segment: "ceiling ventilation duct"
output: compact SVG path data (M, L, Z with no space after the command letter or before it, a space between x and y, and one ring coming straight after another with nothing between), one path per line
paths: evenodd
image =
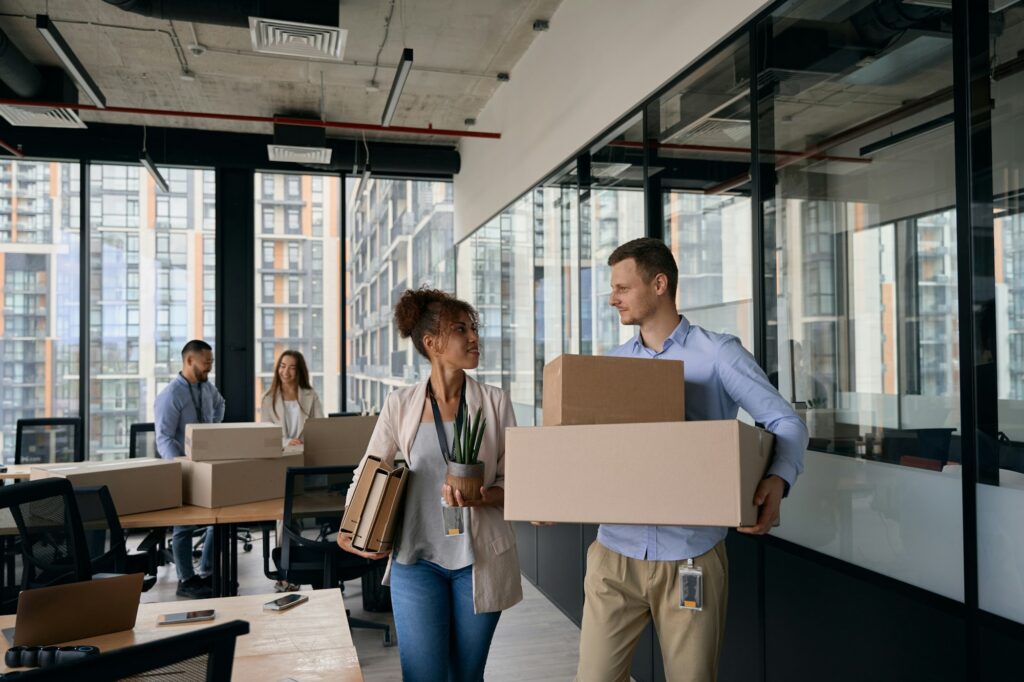
M0 80L3 84L0 88L0 96L9 99L33 99L51 102L77 102L77 91L71 81L61 69L48 67L38 68L29 61L1 30L0 32ZM63 108L49 108L9 105L2 105L0 109L0 115L12 126L59 128L86 128L85 124L74 110Z
M269 161L288 163L325 165L330 163L332 156L332 149L326 146L326 130L320 127L293 125L275 123L273 143L267 145Z
M254 51L308 58L342 60L348 31L339 28L339 3L331 0L185 0L104 0L109 4L129 12L152 18L250 28Z

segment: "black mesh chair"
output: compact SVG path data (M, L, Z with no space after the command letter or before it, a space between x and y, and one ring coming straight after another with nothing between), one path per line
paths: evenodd
M158 457L155 438L155 424L151 422L147 423L134 423L130 425L129 454L129 458L151 458ZM145 434L153 434L148 436Z
M277 577L295 585L311 585L316 589L338 586L343 589L343 582L374 574L377 580L364 580L364 607L369 599L377 604L384 600L379 592L383 591L390 597L387 588L379 585L379 577L386 560L372 561L344 551L337 544L337 535L344 509L346 492L352 482L355 466L331 466L327 467L295 467L287 470L283 514L283 531L279 548L272 551L279 568ZM349 626L383 631L384 646L392 646L390 626L361 619L348 617Z
M21 672L17 679L29 682L65 682L69 680L89 680L93 682L112 682L129 679L172 680L176 682L229 682L232 675L236 639L249 632L249 624L239 619L226 623L99 654L74 662Z
M155 424L151 422L131 424L129 430L129 458L158 458L155 435ZM161 566L173 562L166 544L166 528L145 529L146 534L138 547L138 551L155 556L157 565Z
M59 478L50 478L0 487L0 532L8 537L16 531L22 562L21 579L17 579L12 566L8 573L7 588L3 597L2 610L13 613L16 608L18 584L22 590L80 581L90 580L92 576L89 554L73 489L69 481Z
M19 419L16 423L15 464L37 464L84 461L83 431L81 418L76 417L60 418Z
M119 574L144 573L146 577L143 582L143 591L147 591L155 584L157 577L157 564L155 550L149 553L128 551L124 533L119 521L116 507L106 486L90 486L74 488L76 499L89 552L91 569L94 575L100 573L115 573Z

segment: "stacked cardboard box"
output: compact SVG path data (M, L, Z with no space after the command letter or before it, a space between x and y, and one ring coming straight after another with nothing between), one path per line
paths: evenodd
M404 492L408 471L406 467L393 467L370 455L364 465L352 497L341 522L340 531L352 535L352 546L359 550L370 552L384 552L392 549L394 532Z
M119 514L132 514L182 506L182 467L180 461L153 459L132 459L126 460L39 465L32 467L30 475L31 480L54 477L67 478L74 487L106 485Z
M731 526L752 525L758 517L753 495L770 462L772 434L735 420L684 422L684 367L678 361L576 356L561 356L544 368L544 427L509 428L506 433L505 468L505 516L506 520L602 523Z
M256 423L224 423L220 424L191 424L186 427L185 449L186 457L182 462L184 503L209 508L227 506L283 497L286 471L290 467L304 466L303 454L287 454L282 446L282 431L279 425Z

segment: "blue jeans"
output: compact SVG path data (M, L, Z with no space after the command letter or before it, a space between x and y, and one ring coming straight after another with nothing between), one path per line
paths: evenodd
M195 575L192 559L192 533L198 526L174 526L172 536L172 551L179 582L187 580ZM208 526L205 534L200 564L201 573L208 574L212 572L212 561L211 557L213 541L213 526Z
M411 565L392 562L390 589L403 678L407 682L475 682L483 679L490 644L501 612L474 614L472 566L452 571L423 560Z

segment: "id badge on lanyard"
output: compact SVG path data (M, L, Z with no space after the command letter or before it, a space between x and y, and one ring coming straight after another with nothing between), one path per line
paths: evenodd
M702 568L693 564L693 559L688 559L686 565L679 567L679 581L680 587L679 604L680 608L697 611L701 611L703 604L703 575Z

